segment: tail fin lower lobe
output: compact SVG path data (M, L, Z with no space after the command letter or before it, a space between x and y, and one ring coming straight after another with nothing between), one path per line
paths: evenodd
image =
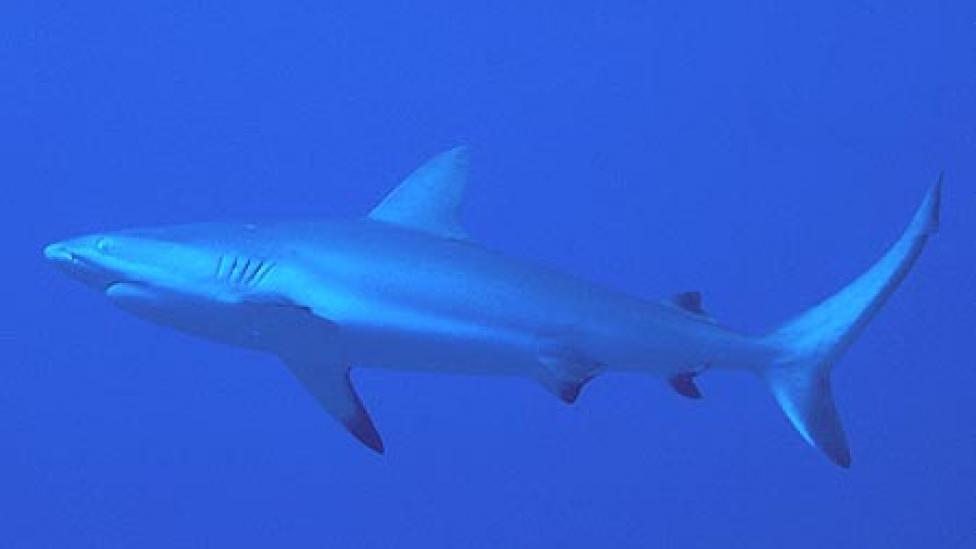
M835 407L831 391L830 374L833 364L861 332L905 277L920 254L929 236L938 230L942 179L941 175L939 181L929 190L911 222L901 237L877 263L842 290L766 336L765 343L778 350L778 358L760 372L781 407L794 426L810 444L820 449L838 466L849 467L851 459L846 437Z

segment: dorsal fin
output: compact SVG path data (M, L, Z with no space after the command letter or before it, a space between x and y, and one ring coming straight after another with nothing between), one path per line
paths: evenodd
M709 316L705 312L702 305L702 294L698 291L688 291L674 295L671 300L674 305L688 312L703 316Z
M448 238L464 239L467 235L457 222L459 205L462 199L467 177L468 156L467 147L459 146L435 156L417 169L397 186L368 216L372 219L394 224Z

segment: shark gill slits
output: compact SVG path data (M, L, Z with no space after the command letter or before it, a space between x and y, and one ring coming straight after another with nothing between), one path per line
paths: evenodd
M255 284L258 279L258 274L265 268L266 262L262 260L260 260L255 263L254 267L248 275L246 282L248 284Z
M275 263L269 261L262 264L252 281L252 285L257 285L263 282L263 281L276 267Z
M235 274L240 263L237 257L221 256L218 261L214 276L217 280L225 282L233 283Z
M215 279L234 286L255 286L261 283L275 267L273 262L262 259L233 256L221 256L218 260L214 274Z
M256 286L262 282L275 267L274 262L264 259L251 257L229 256L222 256L217 259L217 264L214 274L214 279L233 286Z
M241 277L240 284L250 284L256 271L260 267L261 261L259 260L254 260L248 259L241 273Z
M259 276L266 267L266 261L258 261L255 267L250 274L247 280L247 284L256 284L260 280Z
M237 278L236 282L239 284L244 284L246 281L246 277L251 265L251 259L245 259L239 270L237 274Z

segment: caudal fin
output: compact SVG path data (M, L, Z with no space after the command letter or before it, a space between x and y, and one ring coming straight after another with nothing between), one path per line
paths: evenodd
M929 236L938 230L942 176L929 191L908 227L900 238L877 263L841 291L789 322L766 337L766 343L778 350L778 358L760 373L770 388L777 401L794 426L810 444L820 449L834 462L843 467L849 467L851 459L846 437L835 407L831 391L830 374L833 364L861 332L904 278L921 252Z

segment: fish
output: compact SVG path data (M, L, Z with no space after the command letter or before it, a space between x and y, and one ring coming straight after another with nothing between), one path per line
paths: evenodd
M510 257L477 244L459 222L459 212L468 178L468 148L456 147L431 158L402 181L367 215L358 219L249 223L202 223L89 234L45 246L44 257L71 276L104 294L114 305L141 318L216 342L274 354L330 415L367 447L384 454L384 443L350 378L351 368L519 377L533 381L562 401L573 404L588 382L607 372L636 372L660 376L682 397L702 398L696 379L708 370L750 371L764 383L800 436L844 469L852 464L849 444L832 396L831 369L909 272L930 237L938 230L942 177L929 190L902 235L875 264L838 292L766 334L746 334L724 326L706 312L700 291L685 291L663 300L641 298Z

